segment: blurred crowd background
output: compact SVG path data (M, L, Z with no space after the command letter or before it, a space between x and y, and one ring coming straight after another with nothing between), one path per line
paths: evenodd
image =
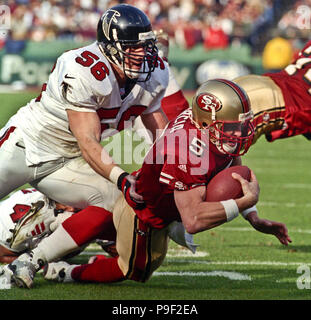
M28 41L35 42L62 40L79 42L92 41L96 39L96 28L98 20L103 12L108 8L119 3L129 3L143 10L149 17L155 30L162 29L168 33L170 44L185 50L190 50L200 45L207 51L248 45L253 56L263 57L263 64L265 64L264 50L270 50L270 60L276 60L265 67L265 69L278 69L288 62L310 38L311 10L311 0L184 0L160 0L156 1L146 0L118 1L96 0L9 0L2 3L10 7L11 17L11 25L7 33L0 33L0 49L7 53L20 54L26 48ZM278 55L282 55L284 62L280 62ZM278 64L275 68L273 63Z
M268 35L264 33L269 27L269 37L280 35L288 39L303 40L309 37L310 29L310 21L303 21L311 9L311 0L288 1L254 0L161 0L157 1L145 0L119 1L97 0L10 0L5 2L11 9L11 31L2 41L1 45L4 46L6 40L23 41L27 40L38 41L58 39L72 39L78 41L90 40L95 39L97 22L101 14L109 7L119 3L129 3L145 11L152 22L155 29L163 29L169 34L171 42L188 49L201 42L207 50L218 48L225 48L231 44L238 44L242 42L246 42L253 46L255 52L262 50ZM295 47L301 44L296 42ZM271 33L271 28L276 30Z

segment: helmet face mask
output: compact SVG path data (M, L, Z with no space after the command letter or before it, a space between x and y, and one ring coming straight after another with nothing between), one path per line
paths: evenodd
M238 121L231 122L227 121L217 121L213 123L209 126L209 133L211 141L216 145L219 150L226 154L233 156L238 156L242 155L247 152L252 142L252 138L254 134L254 129L250 119L242 123Z
M158 57L158 51L156 45L156 37L152 30L150 21L146 15L140 10L130 5L120 4L108 9L102 16L98 24L97 31L97 39L99 46L110 61L121 69L128 78L135 79L142 82L147 81L150 77L155 68ZM146 77L139 77L144 74Z
M157 54L157 48L154 40L147 40L140 44L131 45L127 44L122 46L123 50L118 52L119 56L123 57L122 62L122 68L125 74L129 78L138 78L142 74L146 74L146 77L142 81L146 81L150 78L151 74L154 70L156 65L158 55Z
M253 117L248 97L241 88L231 81L220 79L210 80L201 85L197 91L192 103L192 107L193 119L202 130L208 129L209 139L217 148L221 153L233 156L239 156L245 154L248 150L252 142L254 134L254 129L251 121Z

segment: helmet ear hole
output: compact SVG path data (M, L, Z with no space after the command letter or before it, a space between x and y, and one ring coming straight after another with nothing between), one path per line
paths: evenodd
M203 128L207 128L208 126L209 125L205 122L202 122L202 126Z

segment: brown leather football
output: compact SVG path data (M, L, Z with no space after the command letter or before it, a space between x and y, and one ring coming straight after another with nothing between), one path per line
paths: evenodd
M251 173L250 169L246 166L234 166L228 168L221 171L211 179L207 186L206 193L206 201L211 202L222 201L232 199L236 199L242 197L243 193L242 188L240 182L232 177L233 172L240 174L243 178L249 181L251 177Z

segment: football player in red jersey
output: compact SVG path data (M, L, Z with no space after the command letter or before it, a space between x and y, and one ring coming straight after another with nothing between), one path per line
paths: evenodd
M261 135L265 135L266 139L271 142L277 139L290 137L302 134L308 139L311 139L311 42L310 40L299 53L296 59L282 71L275 73L267 73L263 75L248 75L237 78L234 81L244 88L250 99L254 116L253 124L255 129L255 134L253 142L254 144Z
M169 226L176 221L182 222L187 232L193 234L218 226L237 217L240 211L256 230L275 235L281 243L287 245L290 241L285 224L258 218L255 206L258 200L259 188L256 178L253 172L250 183L238 175L234 177L240 181L244 194L241 198L218 202L205 202L206 186L210 179L226 167L241 164L240 155L246 153L253 139L252 114L247 96L242 89L231 81L218 79L206 82L198 89L194 98L192 108L185 111L169 124L147 155L141 169L134 173L136 177L136 191L144 197L145 205L139 205L131 199L124 179L118 181L125 196L118 199L113 211L113 223L115 227L118 257L110 258L98 256L89 264L79 266L69 265L63 262L48 264L44 274L46 278L65 282L74 281L114 282L129 279L143 282L149 279L154 271L162 264L167 253ZM106 214L104 208L90 207L72 216L62 224L62 228L69 230L73 241L80 246L82 237L98 237L98 233L105 234L105 239L114 234L112 230L108 231L109 224L96 225L93 221ZM5 269L6 274L10 273L14 282L20 287L32 287L35 274L43 264L53 260L47 259L44 252L48 238L42 240L36 249L21 256ZM81 229L81 218L85 211L89 211L85 216L91 221ZM57 234L56 230L49 238Z

